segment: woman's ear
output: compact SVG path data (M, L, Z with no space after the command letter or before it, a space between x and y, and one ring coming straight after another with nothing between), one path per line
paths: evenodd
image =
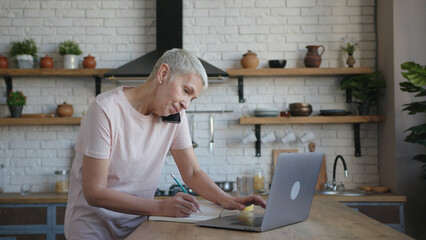
M159 84L161 84L169 79L170 75L170 70L169 66L165 63L163 63L159 68L157 75L157 77Z

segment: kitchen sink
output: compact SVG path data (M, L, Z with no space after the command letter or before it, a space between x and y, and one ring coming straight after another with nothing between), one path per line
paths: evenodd
M323 195L340 196L361 196L368 195L368 193L364 191L358 190L348 190L341 192L341 191L323 190L325 191L320 191L317 193Z

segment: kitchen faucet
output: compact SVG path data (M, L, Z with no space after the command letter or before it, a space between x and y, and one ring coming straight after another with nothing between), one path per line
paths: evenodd
M333 169L333 177L332 179L333 183L332 181L333 187L332 185L333 191L335 191L337 190L336 179L336 167L338 159L341 159L343 164L345 175L346 179L348 177L348 173L346 163L344 159L341 155L338 155L335 159Z

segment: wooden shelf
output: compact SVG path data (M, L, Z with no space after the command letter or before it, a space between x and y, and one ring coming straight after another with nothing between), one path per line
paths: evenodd
M344 124L351 123L377 123L386 121L384 116L309 116L307 117L256 117L240 118L240 124L254 124L252 125L261 124L333 124L346 123Z
M96 95L100 94L101 88L101 80L105 74L113 69L90 69L86 68L78 69L64 69L56 68L58 69L52 68L54 69L0 69L0 76L3 76L6 84L6 91L8 92L12 91L12 77L93 77L95 80L95 91Z
M0 118L0 125L9 125L13 126L24 125L79 125L81 121L81 118L77 117L78 118L62 118L59 117L55 118Z
M245 103L244 92L244 84L243 83L244 77L257 77L290 76L331 76L348 75L352 75L367 74L372 72L372 69L369 67L365 67L361 68L291 68L287 69L283 68L272 68L250 69L228 69L227 71L230 77L238 77L238 85L239 103Z
M245 77L258 76L313 76L336 75L346 75L367 74L372 72L372 69L369 67L364 67L360 68L288 68L290 69L282 68L272 68L250 69L228 69L227 71L230 77L237 77L241 76Z
M5 76L14 77L18 76L22 77L27 76L39 76L46 77L50 76L52 77L63 76L86 77L84 76L90 77L97 76L102 78L104 74L112 70L113 69L89 69L85 68L81 69L57 69L52 69L0 69L0 76Z

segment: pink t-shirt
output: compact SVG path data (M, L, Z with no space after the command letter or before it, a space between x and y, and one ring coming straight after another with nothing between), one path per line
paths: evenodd
M75 148L76 154L70 174L70 183L64 228L66 239L123 239L127 236L146 219L146 216L127 214L116 212L102 208L89 206L84 197L82 186L82 169L83 155L108 161L109 165L107 180L107 187L131 195L153 199L166 155L169 149L184 149L190 147L192 143L190 138L186 114L182 110L180 124L162 122L161 117L154 114L144 115L136 111L128 102L123 91L123 86L97 96L82 120L78 138Z

